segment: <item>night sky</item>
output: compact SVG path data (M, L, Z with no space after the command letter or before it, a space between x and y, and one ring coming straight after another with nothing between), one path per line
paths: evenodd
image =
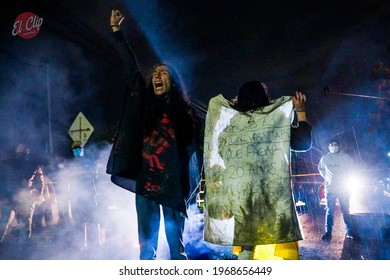
M125 81L109 25L111 8L120 9L126 16L122 29L138 57L142 72L146 75L155 62L160 61L171 63L179 72L188 94L196 104L205 108L210 98L220 93L229 98L234 96L243 82L250 80L260 80L267 83L272 98L291 94L296 90L304 91L308 96L307 109L309 119L314 128L313 151L307 154L315 166L321 153L326 152L327 142L331 137L339 137L345 149L352 154L364 170L388 168L389 134L389 93L387 84L390 79L387 67L390 61L389 44L389 24L390 4L384 1L150 1L7 1L1 12L0 71L0 140L4 148L0 155L4 158L17 142L28 141L38 150L48 154L69 156L71 141L67 132L77 114L82 111L95 129L86 147L105 142L111 138L124 98ZM30 40L11 35L16 16L24 12L31 12L44 19L39 34ZM328 86L332 94L326 96L322 90ZM373 74L373 69L381 63L385 65ZM337 93L355 94L360 96L341 95ZM383 99L370 98L377 95Z

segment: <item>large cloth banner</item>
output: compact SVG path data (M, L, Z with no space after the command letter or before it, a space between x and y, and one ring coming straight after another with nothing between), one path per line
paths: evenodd
M210 100L206 119L205 129L204 160L206 185L205 198L205 222L204 239L209 242L224 245L258 245L282 243L302 240L302 234L295 208L295 204L292 195L290 169L290 139L293 108L291 97L285 96L278 98L270 105L249 113L243 113L233 109L222 95L217 95Z

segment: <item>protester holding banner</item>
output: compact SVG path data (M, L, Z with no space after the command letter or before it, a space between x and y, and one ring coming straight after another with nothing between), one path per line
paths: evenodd
M264 85L258 81L250 81L241 86L237 97L231 102L221 95L217 95L210 100L206 118L204 152L206 185L205 198L205 222L204 239L209 242L233 247L233 252L241 259L299 259L298 243L303 237L297 215L291 187L290 150L305 151L311 148L311 125L307 122L305 110L306 95L296 91L294 96L283 96L273 101L269 99Z
M111 16L110 23L123 60L128 81L128 98L118 128L113 147L107 167L107 173L112 174L111 178L114 183L137 194L136 199L136 205L138 224L138 233L140 249L140 259L155 259L157 250L161 206L164 219L165 231L170 251L170 259L186 259L182 236L187 208L187 199L190 189L190 174L189 165L191 157L199 147L199 141L203 140L199 133L201 127L194 110L185 96L178 77L172 67L166 64L159 64L153 68L150 79L147 83L142 76L135 56L124 37L120 25L124 17L119 10L113 10Z

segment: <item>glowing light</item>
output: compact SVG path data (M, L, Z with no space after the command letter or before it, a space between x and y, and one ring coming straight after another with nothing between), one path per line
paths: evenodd
M347 175L349 176L345 178L345 186L352 192L359 192L363 190L367 185L367 178L365 178L360 174L355 173Z

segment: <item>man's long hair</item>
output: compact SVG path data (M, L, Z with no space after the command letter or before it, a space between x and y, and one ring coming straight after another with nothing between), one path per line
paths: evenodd
M261 82L259 81L250 81L243 84L240 88L234 106L235 109L241 112L245 112L258 109L271 104L270 100Z
M143 100L143 109L144 133L146 136L153 128L153 124L162 117L162 113L166 113L168 117L172 122L176 133L176 137L180 143L185 145L191 142L193 135L194 127L196 120L196 113L183 89L181 82L177 73L172 66L165 64L158 64L153 67L154 70L158 66L163 65L167 67L171 78L171 87L170 91L162 95L156 95L153 88L152 77L150 77L146 88L146 94Z

